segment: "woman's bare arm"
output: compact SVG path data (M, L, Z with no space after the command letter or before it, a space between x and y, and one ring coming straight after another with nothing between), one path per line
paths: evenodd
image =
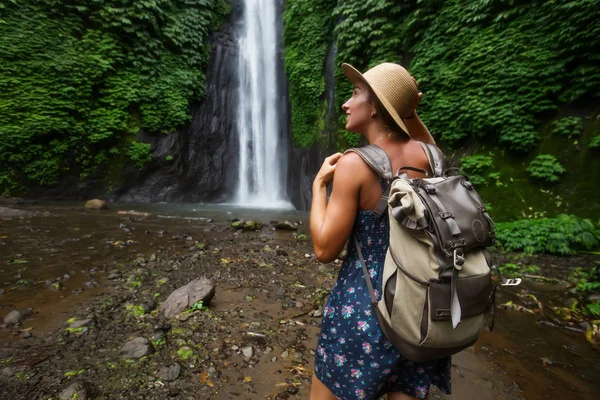
M335 167L332 192L328 204L326 198L326 181L320 179L318 174L313 185L313 199L310 220L311 235L316 256L323 263L331 262L339 255L351 233L358 207L358 202L360 191L360 181L365 169L358 155L351 153L340 158Z

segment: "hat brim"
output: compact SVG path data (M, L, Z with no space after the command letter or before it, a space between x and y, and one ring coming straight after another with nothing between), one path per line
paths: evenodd
M390 115L400 129L405 133L410 136L410 134L404 122L400 116L395 110L389 102L375 89L371 85L361 72L360 72L350 64L344 63L342 65L342 69L347 78L353 83L361 82L366 83Z

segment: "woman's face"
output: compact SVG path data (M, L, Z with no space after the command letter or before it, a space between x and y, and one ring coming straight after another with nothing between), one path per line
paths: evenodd
M366 132L367 125L373 121L371 114L374 110L374 107L370 100L370 94L368 86L362 82L358 82L354 87L352 95L342 106L342 108L346 114L346 129L353 132L362 133Z

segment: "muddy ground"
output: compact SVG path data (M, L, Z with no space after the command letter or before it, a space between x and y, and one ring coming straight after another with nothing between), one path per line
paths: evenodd
M257 232L232 229L230 220L195 219L187 225L155 220L153 216L116 215L113 210L112 221L138 230L137 240L107 240L105 246L110 252L135 246L144 237L143 251L119 263L111 261L77 271L77 286L90 293L56 314L42 304L33 308L33 315L0 333L5 343L0 349L0 399L40 399L77 398L63 391L75 383L85 388L88 397L95 399L261 399L308 398L314 354L323 304L335 281L341 261L322 266L314 257L309 237L297 236L308 233L306 222L299 219L296 232L275 230L268 220ZM520 357L521 353L544 351L544 341L536 343L536 333L520 342L504 332L526 326L530 336L535 329L545 332L550 326L537 323L533 316L508 310L498 310L496 333L484 333L478 344L453 357L453 394L449 396L434 391L430 398L494 399L595 398L597 374L594 370L581 371L581 365L553 362L536 356ZM198 277L207 277L216 284L216 294L210 305L186 312L177 319L166 320L160 313L160 304L176 289ZM152 342L152 352L138 359L123 359L119 352L126 342L139 336ZM581 341L581 331L554 328L574 353L595 352ZM45 296L75 295L72 284L65 280L57 290L50 282L33 281L31 290L47 291ZM20 290L13 279L4 283L0 301L0 317L20 305L4 301L7 295ZM5 217L2 227L33 226L36 216ZM44 320L44 315L54 322L45 329L35 327L35 320ZM6 257L15 257L9 248L0 247ZM48 221L61 216L51 213L42 217ZM81 327L71 328L74 321L86 320ZM559 276L565 271L555 268Z

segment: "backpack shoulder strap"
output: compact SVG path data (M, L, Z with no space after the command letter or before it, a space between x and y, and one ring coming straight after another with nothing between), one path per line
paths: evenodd
M443 154L437 146L421 142L419 142L424 150L430 165L431 169L434 174L434 177L441 177L443 174L443 167L444 169L443 160Z
M383 149L376 145L372 144L361 148L353 148L346 150L345 154L349 152L353 152L359 155L385 182L385 189L381 198L373 212L376 217L380 218L386 212L390 190L391 183L393 179L392 167L389 158Z
M384 179L386 185L389 185L393 177L391 163L385 151L376 145L372 144L364 147L347 149L344 154L351 152L358 154L378 175Z

